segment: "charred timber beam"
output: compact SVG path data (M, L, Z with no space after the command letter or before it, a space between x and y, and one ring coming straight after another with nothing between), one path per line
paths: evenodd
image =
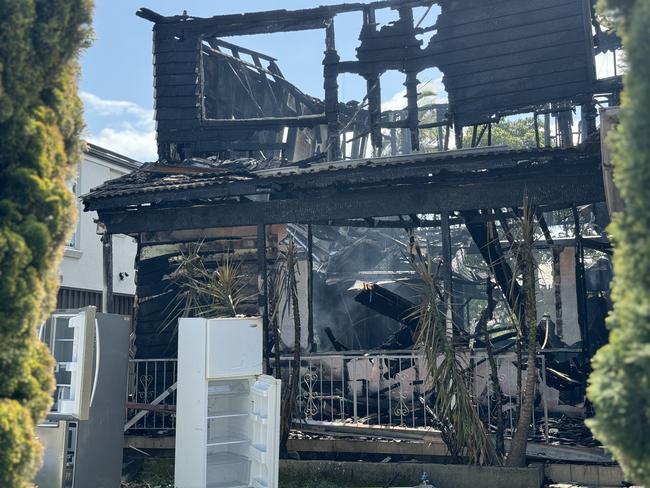
M505 260L495 225L491 222L485 223L475 222L471 223L471 219L477 215L477 211L464 212L464 215L467 219L466 227L484 260L489 267L497 282L508 304L519 320L523 320L523 303L521 299L521 286L516 282L511 268L506 260Z
M547 243L551 245L553 244L553 239L549 228L545 218L542 210L538 208L535 209L535 214L537 218L540 227L545 237Z
M202 125L218 128L252 128L261 130L271 128L298 127L311 127L327 123L328 120L325 114L316 114L312 115L304 115L292 117L272 117L239 119L203 119Z
M410 348L414 345L419 323L419 319L415 312L416 308L416 304L385 288L379 285L367 283L354 298L355 301L382 315L392 319L402 324L402 327L392 334L380 347L380 349L406 349ZM459 334L465 333L452 324L450 326L450 335L454 331Z
M316 352L316 344L314 340L314 294L313 285L314 278L313 274L314 270L313 261L314 261L313 248L313 233L312 224L307 224L307 247L308 269L307 273L308 311L308 321L307 325L308 329L308 341L310 352Z
M322 28L327 20L339 14L351 12L362 11L370 7L374 9L389 8L428 6L434 4L434 0L381 0L369 3L348 3L297 10L276 10L238 14L221 15L208 18L197 18L185 15L169 16L164 16L146 8L142 8L136 12L137 16L160 25L179 25L188 30L198 32L208 30L218 32L221 37L248 34L257 34L274 32L293 31Z
M221 39L216 39L210 42L210 44L214 44L220 47L222 47L235 51L253 56L269 61L278 61L277 58L272 57L263 53L256 51L237 45L228 42Z
M113 277L113 242L112 235L106 231L101 238L102 245L103 269L103 285L104 287L102 301L102 311L106 313L114 313L114 300Z
M370 135L372 144L378 155L382 147L382 141L383 139L381 129L381 85L379 75L375 73L376 74L367 75L366 78L368 105L370 128Z
M417 221L392 220L370 219L357 220L351 219L335 220L329 219L317 223L321 225L339 226L344 227L379 228L429 228L440 227L443 222L439 219L426 219L418 218ZM501 220L506 216L512 216L511 213L496 212L488 214L479 214L469 219L470 222L487 222ZM460 225L468 222L467 218L459 217L449 218L449 225Z
M100 211L99 219L107 225L109 232L126 234L150 231L158 231L280 223L305 223L322 222L324 217L334 220L402 215L417 213L436 213L443 209L467 211L479 208L493 208L514 207L520 205L525 192L535 201L558 208L604 200L601 176L570 173L556 179L532 178L524 176L492 179L485 181L468 179L464 182L415 185L396 185L370 189L312 192L295 197L268 201L210 204L169 208L145 207L128 211Z
M263 356L265 371L266 375L270 370L270 351L271 349L269 337L270 337L269 330L270 326L268 312L268 280L267 265L266 242L266 226L260 223L257 227L257 248L258 282L258 301L259 311L263 321Z
M328 160L333 161L340 159L339 134L339 118L338 85L338 65L340 58L336 50L334 24L334 20L330 19L326 29L326 43L325 56L323 62L323 68L325 99L325 123L327 123L327 150Z
M401 328L391 335L379 348L392 350L399 349L407 349L413 347L415 342L414 337L418 327L418 318L414 315L415 305L414 303L376 284L366 284L362 290L353 298L359 303L382 315L383 315L403 324Z
M387 289L379 285L368 283L355 295L354 300L359 303L382 315L404 324L413 332L417 331L418 319L412 314L416 304Z
M407 114L408 127L410 131L411 142L411 149L414 151L418 151L420 146L419 141L419 116L417 103L418 99L418 86L419 82L416 72L408 72L405 83L407 103Z

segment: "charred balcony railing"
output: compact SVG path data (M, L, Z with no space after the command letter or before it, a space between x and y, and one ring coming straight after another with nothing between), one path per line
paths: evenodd
M361 354L355 352L304 356L300 365L300 389L297 395L294 417L297 421L336 422L349 422L380 426L421 427L435 427L439 424L426 357L413 351L387 353L382 352ZM464 354L462 359L469 368L468 383L480 416L487 422L489 418L494 418L495 399L490 377L490 369L484 353L479 352L475 354ZM517 371L514 354L504 354L495 358L503 396L502 404L506 433L512 433L516 424L517 402ZM538 355L537 412L533 411L531 422L531 434L544 439L548 439L548 412L546 394L546 368L544 355ZM282 358L282 378L288 378L293 359L288 356ZM525 371L522 380L525 383Z
M426 358L414 351L394 351L389 354L382 352L356 353L311 354L300 360L300 388L297 393L294 416L296 422L315 422L348 423L415 428L422 427L436 428L438 423ZM130 361L128 380L126 430L133 434L172 433L175 427L177 359L137 359ZM495 399L490 377L490 368L483 352L464 354L461 360L466 362L471 372L468 381L479 414L487 423L489 418L494 419ZM514 354L510 353L495 357L502 391L502 404L506 433L510 435L516 424L517 400L517 371ZM541 353L538 357L537 407L533 412L531 420L531 436L548 440L548 418L545 356ZM281 372L286 383L294 358L284 355L281 359ZM490 427L494 429L494 422L490 420ZM522 380L525 384L525 371Z

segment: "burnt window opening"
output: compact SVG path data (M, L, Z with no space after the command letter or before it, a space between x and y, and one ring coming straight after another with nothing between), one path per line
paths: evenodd
M274 58L215 38L206 39L201 42L201 100L202 118L204 122L215 120L221 121L228 120L254 119L274 117L295 117L318 113L320 109L318 101L307 96L285 79Z

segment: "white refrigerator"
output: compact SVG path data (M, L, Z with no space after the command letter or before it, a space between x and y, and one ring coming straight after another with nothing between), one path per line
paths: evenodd
M280 380L262 374L263 359L262 354L263 335L261 318L202 319L198 318L180 318L179 322L175 466L175 487L180 488L278 488L278 474L280 411Z

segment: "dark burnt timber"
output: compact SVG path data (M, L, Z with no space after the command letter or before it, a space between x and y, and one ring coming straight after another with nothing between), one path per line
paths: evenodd
M364 283L362 288L355 296L354 300L381 314L391 318L405 325L410 330L411 334L415 333L418 326L418 322L417 318L414 314L416 304L385 288L377 284L369 283Z
M478 215L478 211L470 211L463 214L466 220L466 227L484 260L489 267L497 282L510 308L516 315L520 322L524 320L523 302L521 298L521 287L514 278L513 272L504 255L496 228L491 222L477 222L474 218Z
M546 206L557 208L604 200L598 154L571 150L506 151L486 157L481 152L472 150L431 155L414 155L415 162L402 159L402 165L385 161L341 162L339 167L330 163L319 163L306 168L287 167L270 170L253 171L247 176L193 174L170 179L145 169L115 181L112 188L105 186L85 197L86 210L99 210L101 219L112 233L123 233L279 223L316 223L331 220L432 213L445 209L460 211L487 208L518 207L526 190L530 197Z
M605 86L595 75L594 61L595 45L607 44L602 35L593 37L591 0L524 0L483 3L472 0L388 0L365 3L351 3L291 11L278 10L200 18L188 15L164 16L144 8L136 14L154 23L154 76L156 116L160 159L181 160L193 156L218 155L219 160L254 153L296 160L296 153L308 157L322 151L330 161L340 160L346 149L341 137L346 131L361 139L362 151L369 142L376 154L381 152L385 136L381 127L402 128L404 145L414 151L420 148L419 130L426 127L456 127L456 136L463 127L495 123L504 115L545 110L548 104L582 106L590 133L595 129L593 99L595 93L616 92L621 87ZM222 40L226 37L310 30L323 30L323 51L313 55L322 56L324 101L307 96L284 78L274 58ZM430 68L440 69L450 102L434 123L421 123L418 105L418 74ZM407 106L397 121L382 113L380 76L391 69L403 72ZM356 59L342 60L337 52L334 32L336 15L362 11ZM338 76L345 73L355 73L366 79L366 106L339 102ZM396 10L399 19L380 27L375 13L384 9ZM437 19L428 13L435 3L441 8ZM427 14L416 18L414 8L427 7ZM312 132L306 147L300 130ZM420 36L434 31L433 37L425 43Z
M588 184L590 175L599 171L600 155L593 147L589 150L567 149L510 150L495 146L446 152L413 154L401 156L321 163L311 163L304 166L286 165L279 161L261 161L245 159L214 164L194 164L190 161L177 166L164 163L147 165L138 171L97 188L83 198L88 210L114 210L146 204L171 206L178 202L185 204L192 201L205 202L213 199L294 191L320 190L330 188L369 188L388 184L431 183L465 177L482 179L488 176L487 172L500 170L511 176L515 171L553 178L553 171L584 170ZM167 179L164 174L176 176ZM600 191L595 196L602 198Z

